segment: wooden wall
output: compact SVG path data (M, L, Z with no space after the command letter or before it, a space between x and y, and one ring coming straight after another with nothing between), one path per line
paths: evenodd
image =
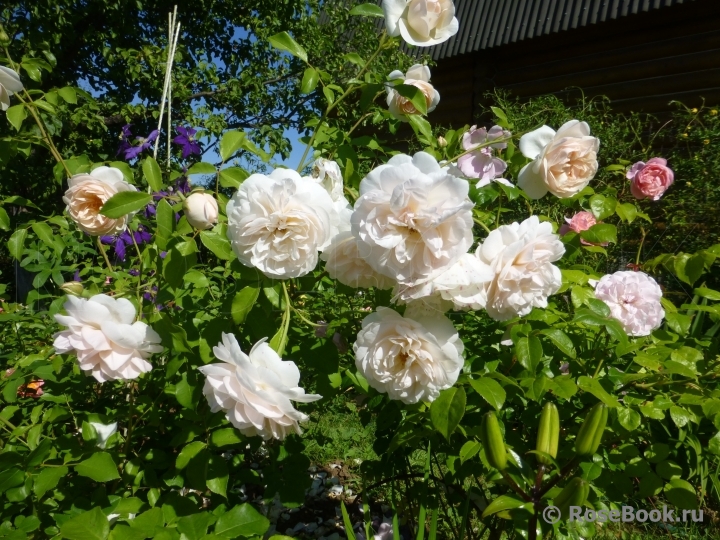
M473 53L438 60L432 71L432 82L441 94L441 103L429 117L432 122L458 127L478 119L484 94L494 88L502 88L521 98L550 93L568 96L580 94L578 87L588 96L605 95L611 99L613 109L620 111L641 111L657 113L671 109L668 101L679 100L691 106L700 105L704 97L707 104L720 105L720 0L698 0L693 2L621 18L581 28L538 37Z

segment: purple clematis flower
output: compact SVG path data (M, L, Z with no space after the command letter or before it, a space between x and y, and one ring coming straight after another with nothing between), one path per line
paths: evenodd
M150 242L153 236L140 224L137 231L131 231L128 229L116 236L101 236L101 242L104 244L113 246L116 256L121 260L125 261L126 249L127 247L133 245L133 238L131 234L135 237L135 242L139 245Z
M200 146L193 136L198 132L194 129L190 128L178 127L176 131L180 134L173 139L173 143L177 144L182 146L182 158L185 159L192 155L200 155L202 151Z
M130 138L132 134L130 130L131 124L128 124L122 127L122 131L123 135L121 144L116 155L122 154L125 160L129 160L137 158L143 151L150 148L158 136L158 130L153 130L146 138L140 137L135 137L135 144L131 143Z

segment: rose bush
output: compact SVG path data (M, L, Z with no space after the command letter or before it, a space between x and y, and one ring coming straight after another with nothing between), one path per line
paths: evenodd
M343 528L348 538L400 535L466 538L466 531L490 529L492 535L591 537L599 524L541 521L544 507L570 500L597 510L615 509L628 502L711 510L720 493L713 476L720 453L718 374L719 293L713 283L718 244L693 253L656 254L645 240L652 221L646 212L674 179L657 157L627 170L631 160L608 163L584 119L547 118L548 126L522 134L538 121L496 108L494 126L436 131L423 115L404 110L421 151L400 152L385 145L399 124L383 89L419 112L435 101L411 80L422 80L428 68L390 88L382 54L396 54L401 40L380 36L368 57L341 56L343 77L320 68L320 56L282 31L266 37L300 76L294 83L319 111L307 124L306 150L296 171L272 165L272 129L240 131L208 111L207 131L179 126L173 143L153 157L148 137L131 145L126 117L117 141L76 156L71 146L55 147L50 127L79 118L78 133L93 129L90 112L65 89L34 89L8 109L14 148L22 150L29 140L58 162L46 175L68 184L35 201L18 195L1 200L0 223L18 278L0 287L0 350L6 365L1 373L0 536L25 537L198 539L269 536L292 528L280 505L300 507L313 490L307 444L335 404L371 429L372 441L360 464L348 452L345 464L359 480L360 500L344 491ZM422 46L446 39L458 29L452 1L406 0L383 3L388 34ZM32 274L26 305L9 300L25 272ZM390 523L372 523L379 502L390 505ZM373 5L344 9L346 17L379 13ZM34 76L44 64L22 60L23 73ZM147 51L149 61L165 67L166 58ZM22 161L31 154L18 151L9 159ZM549 191L559 199L537 200Z

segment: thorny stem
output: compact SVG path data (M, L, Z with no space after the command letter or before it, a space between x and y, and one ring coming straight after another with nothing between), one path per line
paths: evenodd
M328 105L315 128L311 137L299 162L297 170L300 173L304 167L307 157L316 139L319 129L332 110L336 108L347 96L358 87L354 84L350 84L344 93L333 102ZM387 42L387 34L383 30L377 50L373 54L354 79L360 79L384 48Z
M112 266L106 253L104 247L103 247L99 236L96 236L96 244L105 261L106 264L110 272L114 271Z

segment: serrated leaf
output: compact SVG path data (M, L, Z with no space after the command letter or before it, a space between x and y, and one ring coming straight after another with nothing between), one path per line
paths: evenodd
M104 452L93 453L90 458L81 462L74 467L78 475L88 477L97 482L106 482L121 478L117 470L117 466L108 452Z
M120 218L145 207L152 201L152 195L147 193L132 191L123 191L112 196L103 206L98 213L114 219Z
M494 408L499 411L502 407L506 398L506 393L502 386L496 381L488 377L483 377L478 379L471 379L469 382L473 389L479 394Z
M232 130L224 133L220 142L220 154L223 161L227 161L229 159L241 148L246 138L246 134L244 132L236 130Z
M47 246L55 250L57 247L55 243L55 238L53 233L52 228L45 223L41 222L36 222L31 225L33 230L40 240Z
M176 468L180 470L184 469L190 461L195 456L206 447L206 444L200 441L192 442L185 446L179 454L176 460Z
M600 194L595 194L589 198L589 204L592 212L596 219L601 220L614 214L617 204L617 200L612 197L606 197Z
M108 537L110 526L107 518L100 507L98 506L89 511L79 514L64 522L60 527L60 531L63 537L72 540L104 540Z
M18 131L20 130L23 122L27 116L27 112L24 105L20 104L8 108L6 112L6 116L11 125Z
M634 204L630 203L617 204L615 210L616 214L624 221L631 223L634 221L638 214L637 208Z
M231 315L235 324L242 324L253 307L259 296L260 289L256 287L252 287L248 286L238 291L233 299L231 307Z
M206 512L201 512L182 517L178 520L177 527L178 531L188 539L186 540L200 540L204 537L211 522L211 515Z
M294 56L299 58L307 63L308 60L306 51L286 32L283 31L270 37L268 40L273 47L288 52Z
M516 344L515 349L518 360L523 367L534 373L543 356L542 343L536 336L532 336L528 337L521 337Z
M463 387L452 387L441 392L439 396L432 404L430 410L431 420L436 430L449 440L450 436L457 427L465 412L466 400L466 395Z
M142 167L143 173L146 180L153 191L156 192L161 191L163 186L162 176L160 168L156 160L152 157L148 157L143 160Z
M364 3L353 7L350 11L350 15L360 16L377 17L384 18L384 13L382 8L374 4Z
M308 67L304 72L301 84L301 94L308 94L314 91L319 81L319 73L313 67Z
M4 208L0 207L0 229L6 231L10 230L10 220L9 216L5 210Z
M428 144L432 144L434 140L432 132L432 128L427 120L418 115L407 115L407 117L411 126L417 135L422 135L426 140L425 142Z
M221 186L225 188L232 188L236 189L241 185L243 181L249 177L249 174L244 170L238 167L228 167L220 171L219 180Z
M62 88L58 90L58 94L68 103L73 104L77 104L77 93L74 87L67 86Z
M270 522L252 506L248 502L233 508L219 517L215 525L214 534L228 538L236 538L239 536L263 535L270 526Z
M214 230L204 230L200 232L200 237L202 244L215 254L219 258L223 260L233 260L235 256L230 243L226 235L222 234Z
M604 223L594 225L586 230L581 232L581 238L592 244L613 243L617 243L617 229L615 225Z

